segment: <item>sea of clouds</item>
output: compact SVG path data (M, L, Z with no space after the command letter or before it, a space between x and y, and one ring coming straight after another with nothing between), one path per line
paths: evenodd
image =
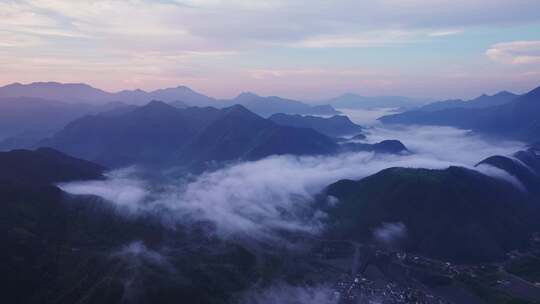
M405 167L443 169L453 165L467 167L497 178L501 178L519 187L519 182L505 172L496 168L483 166L475 168L475 164L487 157L494 155L509 155L525 147L522 143L509 141L490 141L467 131L448 127L376 127L369 128L367 142L376 142L386 139L400 139L412 153L406 154L376 154L368 152L348 153L330 156L273 156L261 160L234 164L216 171L204 173L189 181L176 178L163 178L158 187L135 167L109 172L105 181L94 181L75 182L58 185L65 191L74 194L91 194L99 196L113 204L121 211L133 215L150 212L160 214L167 223L182 224L200 221L211 223L216 235L224 238L243 237L262 239L276 238L279 231L306 232L315 233L321 230L325 214L312 208L313 198L327 186L341 179L359 179L390 167Z

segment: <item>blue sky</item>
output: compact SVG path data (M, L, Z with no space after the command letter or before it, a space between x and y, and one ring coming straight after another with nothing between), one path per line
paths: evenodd
M467 98L504 89L520 93L540 85L540 0L335 0L286 0L263 1L251 0L160 0L99 1L35 0L18 1L4 0L0 2L0 83L44 81L83 82L111 91L136 88L151 89L181 85L187 85L206 94L218 97L231 97L243 91L251 91L264 95L278 95L302 99L321 99L347 92L369 95L401 95L440 98Z

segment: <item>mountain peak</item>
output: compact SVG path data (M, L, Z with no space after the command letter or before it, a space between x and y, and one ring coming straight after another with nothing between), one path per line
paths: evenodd
M64 83L52 81L47 81L49 82L34 82L26 85L26 86L49 87L69 87L88 88L98 90L99 90L87 84L83 83Z
M6 88L15 87L19 87L23 86L23 84L18 82L15 82L13 83L8 84L2 87Z
M492 96L515 96L515 94L505 90L503 91L501 91L497 93L494 95Z
M238 95L235 99L246 99L259 98L260 96L252 92L242 92L242 93Z
M190 87L183 85L179 85L175 88L179 90L189 91L193 91Z
M238 104L236 104L229 107L223 109L224 112L229 114L234 113L239 113L257 115L255 114L242 105Z

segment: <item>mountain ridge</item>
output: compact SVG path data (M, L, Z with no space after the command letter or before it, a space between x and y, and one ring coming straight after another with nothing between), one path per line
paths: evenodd
M232 99L219 99L202 94L186 86L180 85L175 87L158 89L149 91L139 89L131 90L123 90L116 92L109 92L81 83L37 82L26 84L15 83L0 87L0 97L30 97L57 100L69 103L103 103L120 101L131 104L145 104L152 100L159 100L170 103L184 103L191 106L211 106L221 108L230 106L236 103L243 105L252 111L262 116L268 116L272 114L281 112L293 114L337 114L338 112L329 105L310 105L301 101L273 96L264 97L251 93L245 92Z
M540 115L540 86L504 104L484 108L453 108L430 112L417 110L396 114L384 116L378 119L382 122L388 124L409 124L450 126L467 129L486 134L525 141L531 143L540 140L540 122L538 118Z

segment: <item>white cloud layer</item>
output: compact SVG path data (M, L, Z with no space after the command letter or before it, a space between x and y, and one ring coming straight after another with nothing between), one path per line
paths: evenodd
M126 210L130 213L149 212L162 214L165 221L175 223L190 223L200 220L214 224L216 234L224 238L242 238L273 239L278 237L280 231L317 232L322 228L321 221L325 215L319 212L313 212L310 204L315 196L326 186L341 179L359 179L389 167L446 168L452 164L472 168L477 162L495 154L508 155L524 147L520 142L501 142L493 143L459 129L435 127L417 127L419 128L371 129L369 141L392 138L399 138L413 153L409 155L390 155L367 153L349 153L335 156L311 157L277 156L257 161L241 163L213 172L202 174L187 184L175 179L157 189L138 179L136 172L129 170L112 173L106 181L77 182L60 185L63 190L75 194L93 194L98 195L115 204L121 210ZM511 177L501 170L478 170L482 173L511 182Z

